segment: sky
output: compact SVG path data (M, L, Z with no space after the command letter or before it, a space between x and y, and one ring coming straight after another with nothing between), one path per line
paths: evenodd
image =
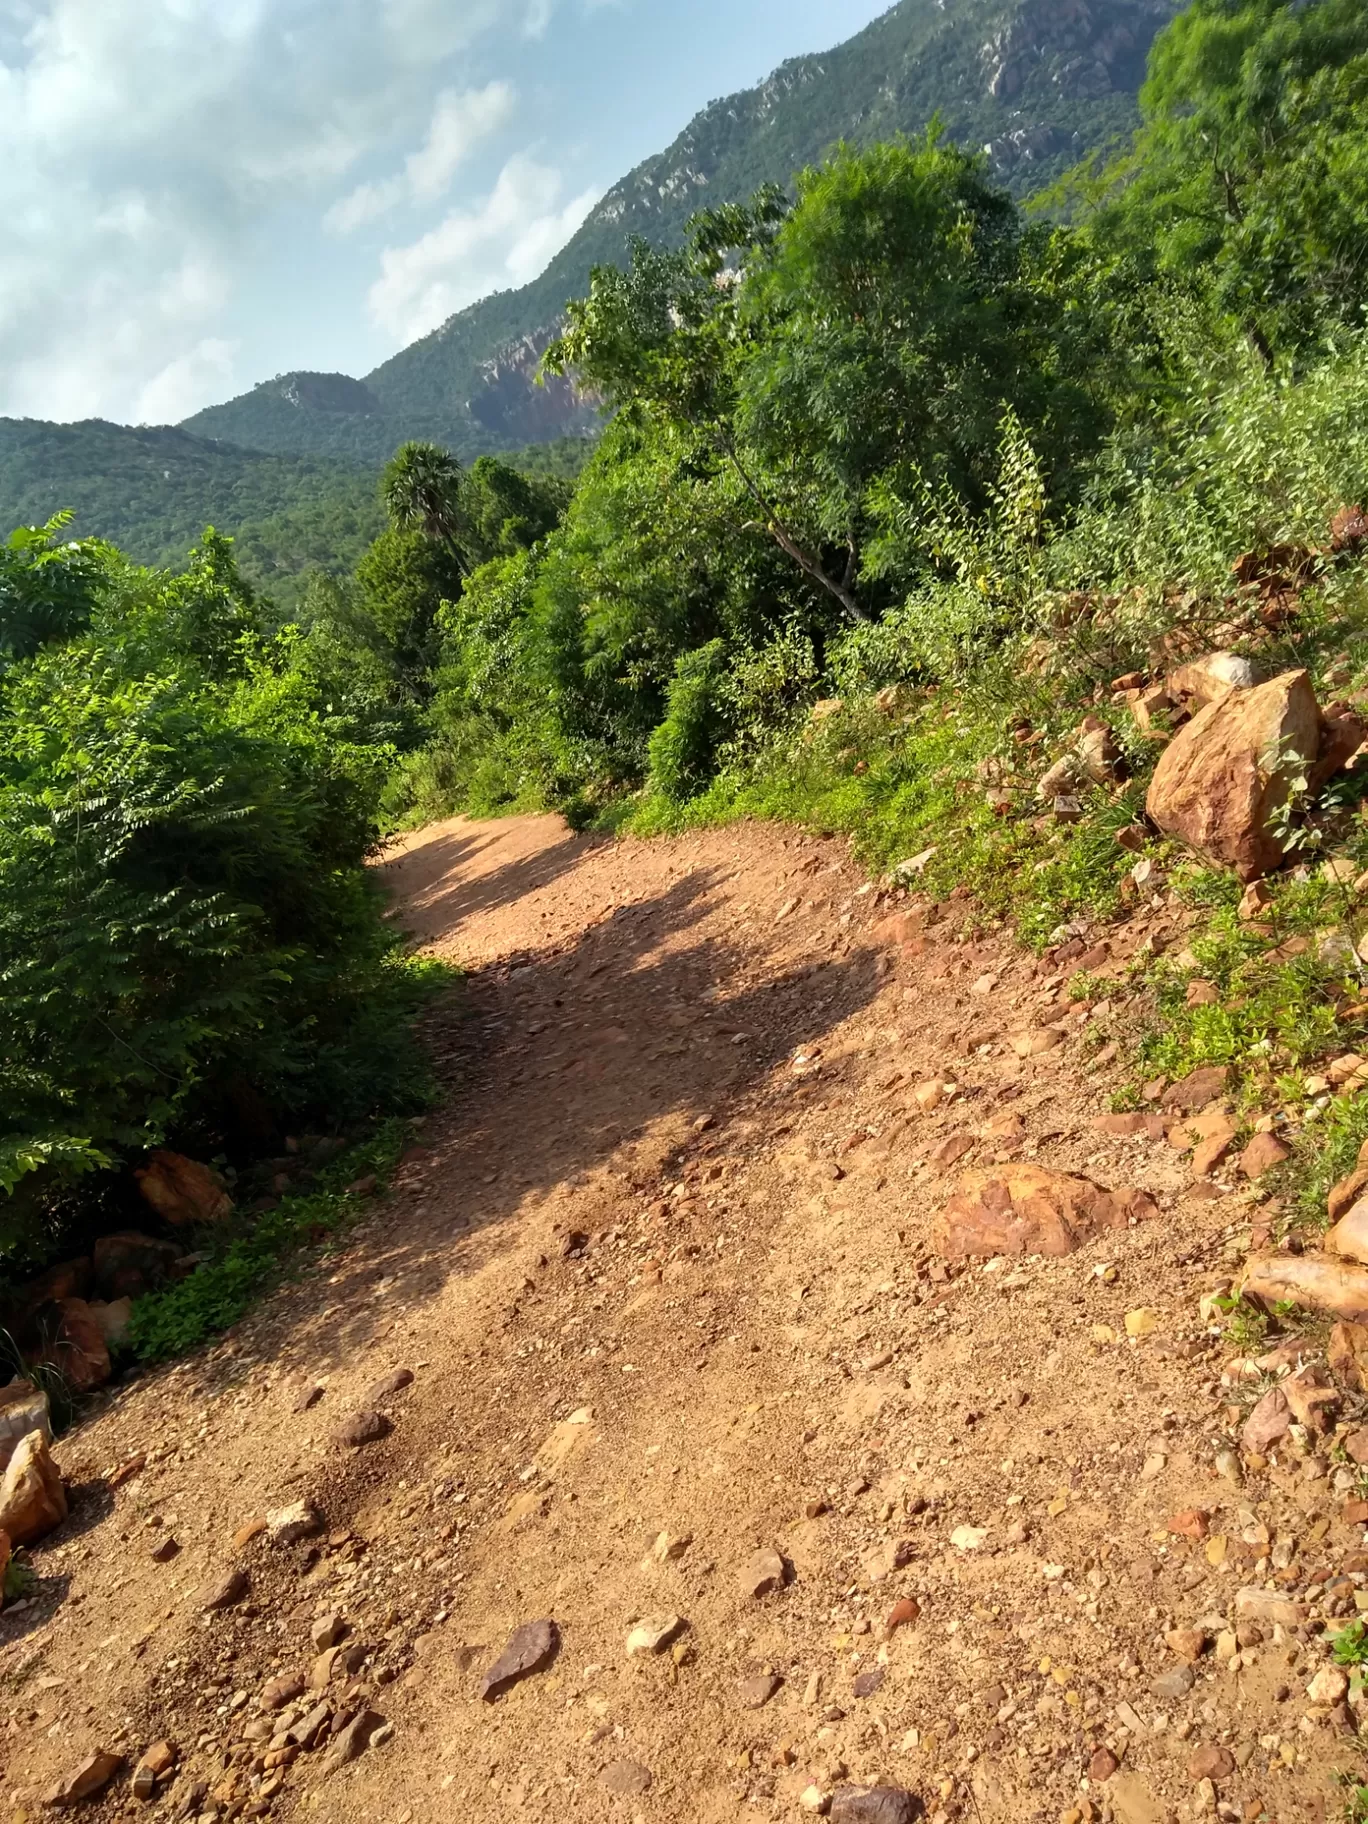
M886 8L890 0L0 0L0 415L166 424L295 368L363 374L476 298L535 278L608 187L644 157L665 147L706 102L759 81L784 58L841 42Z

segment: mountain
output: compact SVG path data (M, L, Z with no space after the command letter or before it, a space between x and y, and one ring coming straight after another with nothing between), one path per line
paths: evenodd
M584 292L592 265L621 261L633 234L660 245L679 241L688 217L701 206L746 198L764 182L785 183L839 140L866 143L901 132L915 135L938 115L951 139L983 148L997 177L1019 197L1044 187L1082 157L1132 128L1149 45L1183 0L899 0L899 4L835 50L787 61L763 84L707 106L666 150L640 165L612 188L538 280L473 304L357 382L340 375L289 373L184 421L190 432L262 450L383 461L406 436L441 441L467 455L593 430L596 412L563 383L535 386L536 365L568 299Z

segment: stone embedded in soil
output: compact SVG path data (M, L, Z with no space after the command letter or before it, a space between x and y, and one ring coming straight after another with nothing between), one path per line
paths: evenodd
M1167 1531L1172 1535L1201 1541L1207 1537L1209 1516L1205 1511L1196 1509L1186 1509L1171 1517L1167 1524Z
M67 1518L68 1505L64 1486L43 1431L34 1430L21 1439L12 1454L0 1483L0 1528L15 1547L32 1544L52 1531Z
M361 1410L351 1415L334 1431L333 1438L337 1444L350 1448L359 1448L384 1438L392 1428L392 1422L383 1414L374 1410Z
M123 1754L96 1750L75 1771L58 1782L47 1794L45 1803L54 1807L63 1808L94 1797L100 1793L126 1764Z
M1341 1703L1349 1692L1350 1682L1348 1675L1339 1667L1328 1666L1320 1669L1311 1680L1307 1687L1307 1696L1314 1705L1330 1706Z
M1295 773L1315 762L1321 743L1321 715L1307 672L1295 669L1250 690L1237 690L1206 705L1171 741L1159 759L1146 798L1146 813L1164 834L1176 837L1213 861L1233 868L1241 880L1250 882L1280 864L1285 850L1276 831L1275 814L1287 800Z
M175 1746L168 1740L163 1739L151 1745L140 1758L133 1771L131 1785L134 1797L145 1802L153 1799L176 1765L177 1753Z
M1111 1192L1086 1179L1023 1163L1013 1163L965 1173L957 1191L940 1212L933 1227L933 1246L946 1259L1029 1254L1064 1256L1105 1231L1127 1228L1132 1217L1142 1219L1155 1214L1155 1205L1145 1193L1131 1190Z
M310 1634L314 1647L320 1652L337 1645L347 1632L346 1624L341 1615L335 1612L330 1612L318 1617L311 1626Z
M741 1574L741 1585L746 1595L756 1598L782 1590L787 1580L788 1572L786 1561L778 1551L772 1548L761 1548L749 1559Z
M282 1709L301 1695L307 1687L303 1676L297 1672L280 1675L268 1681L259 1694L258 1702L263 1710L274 1711Z
M909 1790L889 1785L840 1787L832 1795L829 1815L833 1824L914 1824L922 1809L916 1797Z
M514 1631L501 1653L486 1671L481 1681L480 1695L484 1702L494 1702L519 1681L542 1670L552 1662L559 1644L559 1632L555 1621L548 1618L524 1623Z
M651 1786L653 1777L649 1769L642 1763L624 1757L609 1764L599 1774L599 1783L608 1791L619 1796L639 1796L648 1791Z
M1305 1621L1309 1612L1308 1605L1287 1596L1255 1586L1238 1589L1235 1599L1235 1614L1238 1621L1279 1626L1286 1628L1294 1627Z
M627 1637L626 1650L629 1657L646 1657L663 1651L678 1634L684 1625L683 1618L675 1614L644 1617L632 1628Z
M1188 1764L1189 1777L1196 1781L1207 1779L1214 1781L1227 1779L1234 1773L1236 1764L1233 1755L1223 1746L1208 1744L1200 1747L1193 1753Z
M1287 1398L1280 1387L1274 1387L1263 1396L1251 1411L1242 1429L1241 1441L1246 1453L1265 1457L1271 1448L1287 1435L1293 1420Z
M323 1530L323 1521L309 1501L302 1500L288 1506L269 1511L265 1517L265 1531L273 1544L289 1545L320 1534Z
M915 1624L920 1617L921 1611L919 1603L914 1598L902 1598L894 1605L885 1624L885 1638L891 1638L898 1628Z
M1023 1058L1041 1055L1058 1047L1064 1040L1064 1034L1055 1027L1045 1027L1020 1033L1012 1037L1010 1043L1017 1056Z
M1368 1267L1329 1255L1310 1253L1301 1255L1256 1254L1247 1261L1240 1288L1243 1295L1270 1305L1285 1301L1353 1320L1368 1319Z
M885 1673L883 1667L874 1667L857 1674L852 1682L852 1691L854 1696L861 1699L870 1697L876 1694L884 1683Z
M325 1390L322 1385L314 1383L302 1388L292 1403L291 1410L295 1413L303 1413L308 1411L324 1397Z
M1286 1378L1280 1385L1295 1421L1311 1432L1323 1434L1329 1431L1339 1404L1339 1396L1324 1369L1312 1363Z
M654 1567L681 1559L692 1543L692 1533L676 1534L663 1530L655 1538L644 1560L644 1566Z
M246 1570L237 1567L227 1572L202 1592L199 1601L199 1606L203 1612L215 1612L235 1605L249 1593L251 1586L250 1576Z
M334 1736L322 1762L322 1767L325 1772L355 1760L365 1751L377 1734L385 1725L385 1719L378 1713L365 1706L343 1729Z
M1272 1133L1256 1133L1239 1155L1239 1165L1245 1176L1254 1181L1290 1158L1292 1154L1291 1147Z
M1095 1783L1103 1783L1110 1779L1117 1771L1119 1763L1115 1754L1106 1745L1098 1745L1090 1758L1088 1766L1088 1778Z
M1170 1630L1165 1636L1166 1642L1177 1659L1188 1665L1194 1665L1201 1659L1209 1643L1209 1636L1206 1630L1198 1628Z
M760 1709L771 1699L780 1688L782 1680L772 1673L758 1673L742 1680L738 1687L738 1696L743 1707L751 1709Z
M1195 1676L1190 1666L1182 1665L1158 1675L1150 1684L1150 1691L1156 1697L1166 1701L1176 1701L1186 1695L1193 1687Z
M181 1550L179 1543L173 1536L168 1535L157 1542L151 1549L150 1555L155 1563L168 1563L178 1556Z
M411 1385L414 1379L413 1371L405 1367L398 1367L376 1381L367 1391L363 1397L364 1404L368 1407L378 1406L382 1402Z
M1164 1108L1190 1114L1206 1108L1221 1095L1228 1082L1229 1068L1224 1066L1210 1066L1197 1069L1184 1078L1169 1085L1161 1094L1161 1104Z

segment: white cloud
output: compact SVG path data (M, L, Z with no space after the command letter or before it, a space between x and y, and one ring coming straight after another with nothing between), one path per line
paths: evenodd
M325 224L335 232L348 233L404 204L437 200L446 192L455 173L478 144L507 122L514 108L515 92L507 82L492 82L483 89L461 93L448 89L438 97L424 146L407 158L403 175L359 186L328 211Z
M231 382L233 362L239 344L226 338L203 338L192 348L169 362L144 385L135 402L132 416L135 423L158 424L174 423L194 412L210 397L224 393Z
M557 171L521 153L508 161L488 197L475 209L452 209L437 227L406 246L384 250L380 276L368 294L372 318L383 328L406 342L427 333L456 311L492 290L519 285L536 276L551 256L576 232L600 194L592 189L562 202L563 180Z
M401 180L418 201L437 199L478 135L505 116L512 97L499 83L434 105L434 91L451 80L450 60L486 37L513 45L545 16L546 0L0 0L0 402L0 414L130 417L196 405L195 385L227 385L231 363L231 309L236 291L263 253L278 253L285 223L320 219L362 159L377 157L398 137L428 135Z

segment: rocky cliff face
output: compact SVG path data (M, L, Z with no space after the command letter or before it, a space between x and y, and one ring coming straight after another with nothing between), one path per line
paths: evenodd
M557 330L550 328L523 337L500 350L478 369L478 384L468 403L472 417L488 430L513 444L547 442L562 437L590 434L600 422L599 397L579 390L567 380L547 375L539 385L537 377L541 357Z

